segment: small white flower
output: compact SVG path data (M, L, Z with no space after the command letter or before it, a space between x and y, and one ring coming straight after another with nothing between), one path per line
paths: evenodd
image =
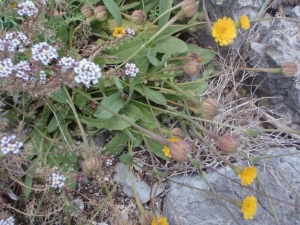
M44 65L48 65L52 60L58 58L58 54L56 49L45 42L43 42L35 45L31 47L32 55L32 59L36 61L41 61Z
M26 0L26 1L20 4L18 4L17 9L18 7L18 11L17 11L20 16L26 15L30 17L33 16L33 15L38 13L38 10L32 1Z
M134 63L126 63L125 66L125 74L128 75L135 77L136 75L139 71L139 70Z
M7 136L3 136L1 139L0 144L0 150L1 150L3 154L9 154L7 153L11 152L15 154L19 153L20 149L23 145L23 143L15 140L16 138L16 136L14 135L12 135L8 137Z
M66 68L73 68L74 66L75 60L71 57L63 57L59 60L58 65L63 67Z
M65 184L66 177L65 176L54 173L53 173L50 179L51 183L51 187L56 188L60 188L64 186Z
M0 225L14 225L15 220L11 215L9 218L5 219L1 219L0 221Z
M135 32L132 28L131 26L129 29L128 27L125 31L126 35L127 36L131 38L135 35Z
M6 77L12 74L14 68L13 65L12 60L9 58L7 58L2 61L0 61L0 77Z
M31 69L29 63L26 61L20 61L19 63L14 66L14 70L16 71L16 77L20 78L26 81L28 81L30 79L30 75Z
M74 72L78 75L74 77L75 82L79 83L83 83L85 86L89 88L91 81L93 84L97 84L98 82L98 80L101 76L101 69L99 66L92 62L87 61L86 59L82 59L79 63L77 61L76 65L77 64L74 68Z

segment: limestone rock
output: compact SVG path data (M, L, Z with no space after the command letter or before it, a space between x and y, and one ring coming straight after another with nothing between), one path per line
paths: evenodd
M116 173L113 180L116 182L120 181L120 185L123 187L123 191L126 196L129 197L134 197L133 191L132 188L132 184L129 169L126 173L125 177L122 179L123 174L126 169L127 171L127 166L126 166L122 163L117 163L115 170ZM137 190L138 196L143 205L144 204L150 200L150 196L151 188L147 183L139 179L135 176L134 177L134 182ZM163 190L159 187L157 191L156 190L156 195L162 194ZM153 189L152 194L156 188L154 185Z
M299 195L300 191L300 154L295 154L288 156L280 156L272 158L273 162L269 159L265 159L256 164L257 171L263 186L266 190L266 194L281 201L270 198L278 220L280 224L300 224L300 200L288 185L284 179L290 184ZM237 224L233 218L221 204L217 198L203 192L170 182L170 189L168 195L173 206L183 225L202 225ZM207 179L217 193L235 200L243 199L247 196L252 195L256 196L258 200L258 208L253 220L244 220L242 212L234 205L223 200L222 201L228 208L232 214L240 224L261 225L259 224L270 225L276 224L274 217L267 198L258 193L263 193L263 189L257 179L250 187L254 189L257 193L248 189L240 185L240 180L229 167L219 169L217 172L212 172L207 175ZM182 184L202 189L209 190L209 188L205 181L196 176L190 177L175 177L169 178ZM179 224L178 220L166 197L164 201L163 213L168 219L169 224L175 225ZM277 155L297 153L299 151L295 148L288 149L282 148L272 148L268 150L267 155ZM292 206L297 204L298 207ZM287 202L290 204L283 203Z

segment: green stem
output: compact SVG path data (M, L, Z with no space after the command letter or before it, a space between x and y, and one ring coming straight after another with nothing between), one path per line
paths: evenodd
M65 86L63 86L63 88L67 96L68 100L68 102L73 112L77 123L82 136L83 141L84 145L85 155L86 159L87 159L93 156L89 150L90 149L89 147L88 140L87 140L85 132L81 123L78 115L76 111L75 107L69 94ZM74 90L76 90L75 88Z
M161 80L169 85L175 90L179 92L188 99L192 101L194 103L199 106L201 106L202 102L198 100L183 90L179 88L175 85L168 81L164 79L159 77L160 76L157 76L155 77Z
M238 67L236 67L232 69L235 69L247 71L261 72L272 73L282 73L282 69L280 68L254 68Z

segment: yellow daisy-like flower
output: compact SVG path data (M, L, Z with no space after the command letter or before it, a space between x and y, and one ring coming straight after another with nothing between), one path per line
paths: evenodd
M114 31L112 35L115 37L124 37L126 33L125 30L126 29L122 26L123 27L118 27L114 28Z
M253 166L249 167L248 167L242 170L238 175L241 179L242 185L246 186L250 185L254 181L257 176L257 172L255 167Z
M252 220L257 210L257 199L253 196L247 196L244 200L242 204L242 209L241 209L244 215L244 219L250 219Z
M219 42L220 46L226 46L232 43L234 38L238 35L236 33L236 29L235 22L230 18L224 17L215 22L212 28L212 35L215 39L216 42Z
M158 218L160 225L169 225L166 218L164 217L158 217ZM151 224L152 225L158 225L158 223L155 217L154 216Z
M240 17L240 21L239 21L242 28L246 30L248 30L250 27L250 23L249 19L246 15L243 15Z
M164 146L163 151L165 155L165 156L170 157L171 157L170 153L170 149L168 147ZM178 138L174 138L174 137L168 140L171 142L174 142L180 140Z

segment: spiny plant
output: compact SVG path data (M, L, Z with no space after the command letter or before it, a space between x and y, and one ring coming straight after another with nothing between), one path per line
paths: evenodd
M103 179L105 168L111 166L113 157L119 157L120 161L129 166L132 175L132 166L134 162L133 151L142 145L147 148L154 168L154 156L161 160L169 160L179 163L191 163L198 171L201 178L206 179L200 160L196 158L186 138L189 134L193 139L205 142L204 136L215 140L215 146L206 146L217 158L229 166L241 179L241 184L247 186L254 182L258 172L252 162L250 167L236 166L223 155L240 152L238 141L232 136L227 134L220 136L204 127L203 122L211 122L217 114L220 104L214 97L200 98L209 86L210 80L225 73L214 73L216 52L182 41L176 34L190 31L196 28L209 29L216 42L221 46L231 45L237 35L237 29L250 29L250 21L246 15L236 22L230 18L222 17L212 25L206 13L204 1L185 0L173 7L173 1L126 1L122 0L82 1L47 1L42 0L18 2L8 0L0 2L0 8L8 9L1 12L0 68L1 92L1 135L0 158L4 166L0 170L3 183L0 187L1 193L16 201L13 208L1 197L2 209L9 209L9 213L17 213L17 217L3 216L3 222L34 223L59 221L70 225L76 216L76 223L92 223L109 198L118 225L122 223L112 199L112 193L116 187L108 187ZM86 216L70 195L86 177L100 177L104 201L91 215ZM133 184L136 203L140 211L140 223L145 225L152 224L168 224L167 220L152 205L152 211L146 211L140 201ZM248 196L243 200L232 200L213 192L209 193L237 205L243 213L246 220L255 217L257 200L255 196ZM286 62L278 69L259 69L266 72L281 73L289 78L297 72L297 66L291 62ZM112 136L100 152L95 149L93 139L98 133L109 132ZM159 183L165 175L154 169L152 173ZM170 129L169 122L179 120L183 127ZM244 132L253 135L261 132L249 129ZM253 68L237 67L238 70L257 70ZM191 78L182 79L183 71ZM194 79L194 75L198 74L201 69L201 77ZM52 201L47 195L59 196ZM17 206L26 208L26 213L19 210ZM47 211L42 205L49 204ZM56 214L62 210L64 216ZM55 205L63 206L58 210ZM37 201L36 195L42 196ZM31 203L26 207L26 201Z

